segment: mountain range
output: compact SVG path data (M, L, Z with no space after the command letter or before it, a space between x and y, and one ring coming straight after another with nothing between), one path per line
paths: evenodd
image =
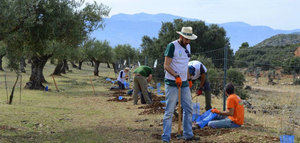
M105 25L104 29L99 29L95 31L91 34L91 37L94 37L99 40L106 40L110 42L111 46L115 46L119 44L129 44L135 48L139 48L142 42L142 38L145 34L150 37L158 37L158 33L161 27L162 22L171 22L175 19L180 18L184 20L190 20L194 21L200 19L194 19L188 18L167 14L155 14L139 13L137 14L120 14L114 15L109 18L105 18L104 21ZM230 39L231 48L236 51L243 42L248 42L251 47L266 39L272 36L279 34L299 33L300 29L290 30L282 30L274 29L270 27L266 26L253 26L249 24L242 22L230 22L226 23L218 24L218 25L226 30L227 35ZM205 23L208 25L211 23Z

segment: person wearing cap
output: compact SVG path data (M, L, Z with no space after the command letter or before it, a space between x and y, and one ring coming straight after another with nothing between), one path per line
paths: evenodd
M127 66L125 69L120 71L117 79L118 85L119 85L119 89L125 89L125 84L124 86L125 81L128 76L127 73L129 72L129 68Z
M183 138L186 140L200 140L194 136L192 129L192 101L191 94L188 81L188 63L190 59L191 55L190 44L189 44L191 40L194 40L198 37L192 33L192 27L182 27L181 31L176 33L180 35L178 39L168 44L164 54L165 56L164 67L165 71L165 80L164 78L165 83L166 103L166 107L163 119L163 127L162 142L170 142L171 136L172 122L172 118L176 105L178 101L178 92L179 86L181 89L181 103L183 110Z
M152 78L152 74L153 72L152 68L151 68L147 66L141 66L134 70L134 89L133 93L134 105L137 105L138 100L138 96L139 92L141 92L143 97L145 100L147 104L152 104L152 101L150 97L149 98L148 87L148 82L150 82Z
M240 97L235 94L234 91L234 86L232 83L228 83L225 88L225 92L227 97L226 106L227 104L227 110L225 111L220 111L216 109L213 109L210 111L219 115L215 117L214 120L209 122L208 125L209 127L216 128L233 128L242 127L240 126L244 124L244 107L243 102Z
M205 95L205 105L206 105L205 109L208 110L212 108L211 105L211 90L210 85L207 78L207 68L200 62L196 60L192 61L191 60L188 64L190 77L189 82L190 84L188 85L192 86L192 80L196 80L199 79L200 81L200 86L198 87L197 94L198 96L202 94L202 91L204 91Z

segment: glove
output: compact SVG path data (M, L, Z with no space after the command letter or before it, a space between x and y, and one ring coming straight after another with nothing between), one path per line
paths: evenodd
M220 114L220 111L214 108L215 109L211 109L211 112L214 113Z
M177 76L175 80L175 84L176 83L178 87L181 87L182 83L182 81L180 77L181 76Z
M193 84L191 80L189 80L189 88L191 88Z
M202 94L202 90L200 89L198 90L197 91L197 95L201 95Z

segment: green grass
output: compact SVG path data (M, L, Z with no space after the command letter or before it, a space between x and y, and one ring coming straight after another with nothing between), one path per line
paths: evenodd
M111 84L105 82L105 77L115 77L112 69L107 69L104 64L100 66L100 77L92 77L93 69L85 64L83 66L83 70L79 70L71 68L72 71L60 77L55 77L60 92L56 92L51 75L49 76L53 71L55 66L48 63L44 70L44 75L48 83L44 84L49 86L50 91L45 91L29 90L22 88L21 103L19 83L16 88L14 100L12 105L5 104L7 99L4 81L4 75L7 74L9 93L16 78L14 72L0 72L0 142L157 142L161 141L151 136L155 134L161 135L163 126L159 126L163 118L163 114L155 115L137 115L144 110L137 108L142 105L134 106L132 102L108 102L107 100L112 98L112 92L108 90ZM245 119L246 126L239 129L232 130L228 133L218 134L218 130L214 130L215 135L201 136L201 141L214 142L240 142L245 140L249 142L269 142L273 140L266 137L279 137L283 130L281 126L287 125L286 120L281 114L265 114L258 112L257 114L246 112ZM299 86L287 86L292 92L288 90L278 91L281 88L276 86L276 90L270 92L270 87L264 84L258 87L266 87L267 90L255 90L250 92L251 96L251 101L253 105L260 108L265 107L270 107L275 104L281 107L287 105L296 106L295 101L299 101ZM30 73L30 65L28 65L22 79L22 87L28 81ZM222 109L222 99L213 98L213 106ZM198 100L203 108L204 98L205 97L201 96L194 99L194 103ZM95 87L96 95L94 95L90 81L90 76ZM177 130L177 124L173 123L173 133ZM295 126L295 134L299 134L299 126ZM143 119L149 120L142 122L135 122ZM295 115L299 120L299 113ZM250 85L257 86L249 82L247 83ZM286 115L292 113L284 113ZM296 137L298 141L300 137Z

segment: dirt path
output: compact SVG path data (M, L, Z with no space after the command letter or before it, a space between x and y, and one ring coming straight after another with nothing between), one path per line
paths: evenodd
M253 89L257 89L266 91L279 92L291 93L300 94L300 89L288 88L281 88L275 87L261 86L253 85L255 86L252 86Z

